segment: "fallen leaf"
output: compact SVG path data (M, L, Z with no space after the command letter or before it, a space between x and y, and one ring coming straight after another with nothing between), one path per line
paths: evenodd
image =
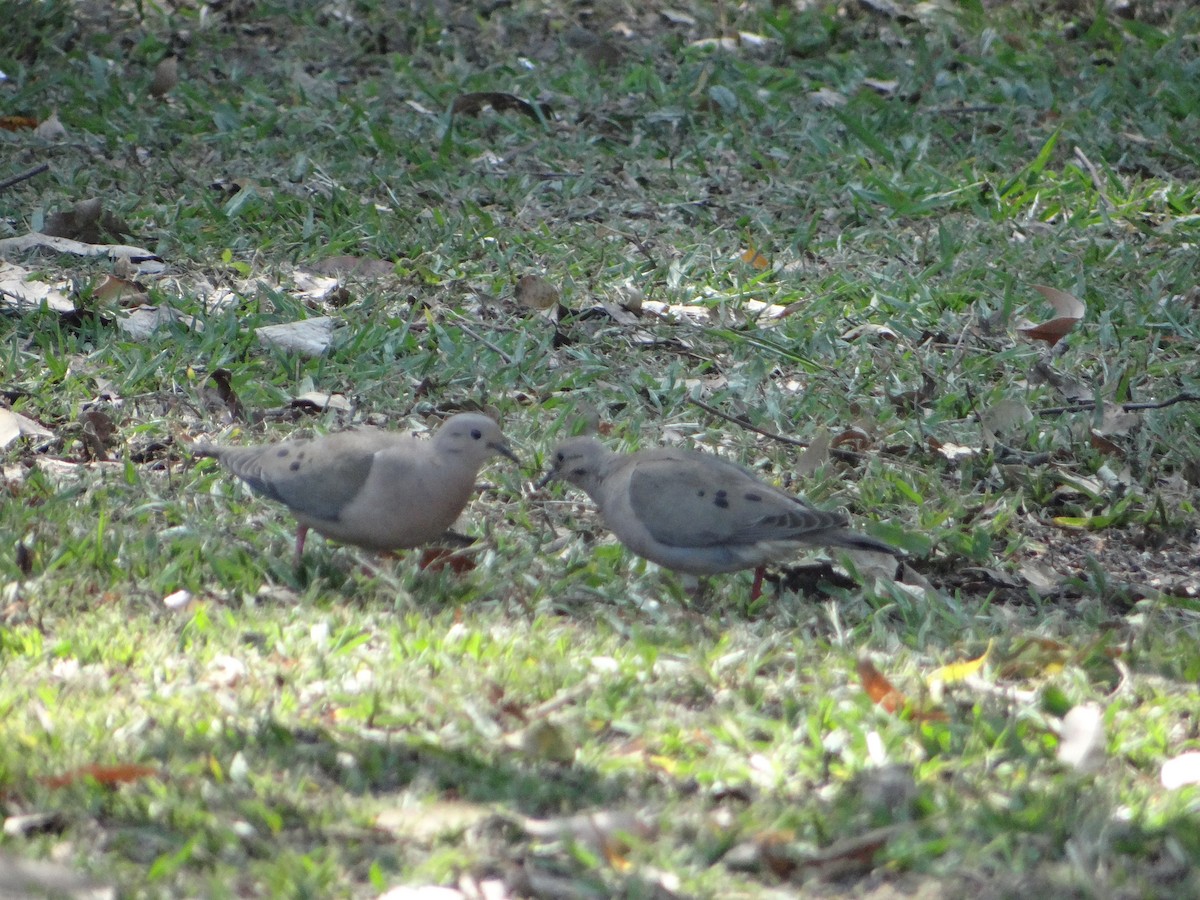
M6 448L17 440L21 436L22 430L17 415L7 409L0 408L0 449Z
M927 676L926 681L931 685L935 683L950 684L963 681L979 672L988 660L994 644L990 639L987 647L982 655L975 659L946 665L939 668Z
M1106 739L1103 721L1103 710L1098 704L1089 703L1075 706L1064 716L1060 731L1060 741L1056 758L1062 763L1082 772L1090 772L1096 770L1104 760Z
M338 321L331 317L315 317L307 319L283 324L259 327L254 331L260 343L299 353L308 356L320 356L331 346L334 329Z
M36 118L23 116L0 116L0 130L12 131L33 130L37 128L38 122Z
M199 319L181 312L168 305L157 306L153 305L142 305L131 309L125 314L118 316L117 321L118 328L132 340L137 341L147 340L163 326L176 323L198 332L203 330L203 324Z
M585 813L560 818L540 819L527 818L522 820L522 828L532 837L542 840L570 841L584 846L601 855L608 861L623 860L631 846L631 839L645 841L653 837L657 831L656 825L642 816L629 812L604 810L599 812Z
M1028 338L1043 341L1053 346L1074 328L1086 312L1086 305L1070 293L1042 285L1031 286L1046 298L1058 314L1055 318L1040 324L1018 327L1018 331Z
M454 100L451 107L452 114L475 116L489 107L497 112L516 111L536 121L552 118L552 108L547 104L542 103L537 106L510 93L502 92L473 92L459 95Z
M989 441L1023 431L1026 425L1034 419L1033 414L1022 401L1014 399L1004 399L997 402L979 412L980 423Z
M442 837L459 834L496 814L489 806L458 800L435 800L429 803L409 804L393 808L383 809L375 818L374 825L396 836L422 843L431 843Z
M36 280L35 273L18 265L5 263L0 265L0 309L6 309L20 314L39 310L44 304L47 309L61 315L73 314L76 310L73 302L60 290L52 285L42 281Z
M870 699L890 713L895 713L906 706L907 702L905 698L876 667L872 661L864 657L858 661L858 674L864 689Z
M741 261L760 271L770 268L770 261L752 245L741 253L739 257Z
M519 279L515 287L515 295L518 302L529 309L544 310L552 308L559 302L560 292L550 281L536 274L526 274Z
M156 98L162 98L172 90L178 83L178 58L174 56L168 56L161 60L155 68L153 79L148 89L149 96Z
M810 439L807 447L797 460L793 470L796 475L803 477L811 476L822 465L828 460L832 438L827 428L818 428L816 432Z
M906 698L875 666L871 660L865 657L858 662L858 674L868 697L887 712L894 714L904 712L915 721L944 721L947 717L945 713L938 710L917 710Z
M38 124L34 130L34 135L38 138L47 141L52 141L61 139L66 137L67 132L58 117L57 110L54 110L49 117Z
M862 84L879 94L883 96L890 96L895 93L898 87L898 81L894 79L878 79L867 77L862 80Z
M1200 752L1193 751L1181 754L1164 762L1161 769L1160 780L1164 787L1170 791L1187 785L1200 784Z
M92 779L103 786L110 787L160 775L160 770L156 767L137 764L92 764L75 769L61 775L46 777L38 780L45 786L54 789L63 788L85 779Z

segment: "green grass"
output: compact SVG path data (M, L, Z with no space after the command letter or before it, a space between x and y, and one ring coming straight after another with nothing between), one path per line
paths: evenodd
M48 825L0 836L0 860L54 859L130 896L377 896L391 887L500 877L516 895L763 897L788 893L1173 897L1196 893L1200 793L1160 786L1161 763L1196 747L1198 408L1194 400L1136 411L1134 423L1112 429L1103 410L1196 394L1200 19L1187 3L1139 6L1135 19L1030 0L921 7L909 23L830 4L692 4L697 25L670 24L651 3L628 15L598 3L587 24L623 48L617 64L600 69L571 47L573 20L558 4L460 5L445 21L420 5L371 2L341 21L308 4L263 2L197 16L190 7L21 2L0 43L8 113L60 117L68 136L53 142L5 130L2 178L46 160L52 172L5 190L5 238L93 196L166 260L166 274L142 279L152 298L202 320L132 343L116 326L114 304L89 298L111 263L57 256L14 260L70 290L84 313L70 320L45 312L0 318L0 392L9 406L55 432L51 442L22 438L0 455L0 807L5 817L51 812ZM582 495L530 488L554 442L593 416L620 449L680 440L725 454L906 548L926 587L867 576L749 602L750 573L714 579L702 597L612 543ZM287 515L185 451L192 439L250 443L370 419L409 429L465 405L495 411L526 465L493 462L459 527L481 537L476 569L462 575L419 571L412 556L364 575L358 553L314 539L297 573ZM297 296L296 269L342 253L394 262L386 278L346 277L347 301L333 308ZM1104 707L1105 759L1089 774L1056 761L1063 713L1089 701ZM316 359L261 346L252 329L328 313L346 323ZM1089 309L1053 351L1018 336L1019 322L1053 317L1035 283L1073 292ZM703 411L691 398L789 438L858 435L809 479L794 474L799 450ZM498 90L550 105L545 122L515 112L449 116L456 95ZM646 314L628 326L599 310L631 283L652 303L706 308L708 319ZM532 271L561 287L566 312L557 325L517 305L512 284ZM855 671L868 654L918 711L891 715L869 699ZM929 697L924 678L943 664L978 657L993 644L981 677ZM571 815L639 815L649 831L599 843ZM87 765L149 765L155 774L117 785L53 779ZM89 455L79 413L99 409L118 426L105 463ZM155 64L170 51L180 55L180 82L164 101L146 96ZM288 407L305 390L345 393L352 415ZM979 418L1014 402L1032 413L989 441ZM743 30L770 42L716 53L692 42ZM223 368L250 421L233 421L210 376ZM883 828L877 852L860 859L836 849ZM782 319L756 318L750 300L789 308ZM763 270L740 259L751 246L770 262ZM181 609L161 602L182 589L193 596Z

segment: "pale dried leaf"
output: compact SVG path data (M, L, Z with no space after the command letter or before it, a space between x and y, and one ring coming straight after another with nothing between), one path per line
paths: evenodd
M1022 432L1027 424L1033 420L1033 416L1027 405L1021 401L1013 399L999 401L980 412L980 423L988 437L993 440L999 437Z
M846 95L836 90L824 87L817 90L809 92L808 97L815 105L827 108L840 108L846 105L847 101Z
M315 391L308 391L293 397L293 405L308 405L323 411L332 410L340 412L350 412L353 406L344 394Z
M656 825L642 816L630 812L603 810L596 812L542 820L529 818L522 820L522 827L530 836L544 840L569 840L607 856L611 853L615 845L624 844L629 836L643 841L652 838L657 831Z
M1106 739L1103 721L1104 710L1097 704L1089 703L1073 707L1064 717L1060 728L1060 740L1057 755L1059 761L1081 772L1088 772L1096 770L1104 760Z
M49 896L79 900L110 900L117 896L115 889L102 884L59 863L47 860L22 859L7 853L0 853L0 897L44 897Z
M898 87L898 81L894 79L877 79L868 77L863 79L862 84L867 87L884 96L890 96L895 93Z
M115 260L126 256L130 262L135 264L138 272L146 274L154 274L161 273L165 267L160 257L148 250L139 247L116 244L91 244L65 238L48 235L37 232L32 232L25 235L0 240L0 256L26 252L33 249L48 249L55 252L81 256L107 256Z
M288 323L259 327L254 331L261 344L299 353L308 356L317 356L323 354L330 347L337 320L331 317L315 317Z
M797 460L793 470L799 477L807 477L812 475L828 460L832 441L832 436L828 429L823 427L817 429L816 433L812 436L807 447Z
M457 800L435 800L429 803L408 803L400 806L384 809L376 816L375 826L398 837L423 843L431 843L442 837L459 834L493 816L495 811L485 805Z
M11 410L0 408L0 449L4 449L13 443L21 436L22 430L16 415Z
M118 328L131 339L137 341L146 340L162 327L174 323L179 323L194 331L203 331L203 323L194 317L183 313L169 306L143 305L130 310L127 314L117 318Z
M59 314L70 314L75 312L74 304L64 293L49 283L33 279L31 271L15 264L0 264L0 309L7 309L19 313L39 310L45 303L46 309ZM4 243L0 240L0 253Z
M57 110L54 110L51 115L41 122L34 130L34 136L41 140L48 141L53 141L62 139L66 137L67 133L65 128L58 117Z
M1160 776L1161 782L1166 789L1171 790L1188 785L1200 784L1200 752L1193 751L1181 754L1163 763Z

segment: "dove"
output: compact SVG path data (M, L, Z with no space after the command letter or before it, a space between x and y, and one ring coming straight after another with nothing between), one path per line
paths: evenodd
M558 479L582 489L598 507L607 527L634 553L667 568L692 575L710 575L752 568L756 570L751 600L760 596L764 565L791 556L801 546L826 546L893 554L901 552L886 543L847 529L848 519L843 513L816 510L794 496L763 482L743 468L713 455L685 449L655 448L624 455L614 453L593 437L576 437L561 443L553 453L550 469L538 483L539 487Z
M490 457L499 454L517 462L498 425L489 416L462 412L447 419L429 440L367 427L309 439L241 447L223 447L199 442L191 447L194 455L213 458L257 493L284 504L297 519L295 560L299 566L309 528L331 539L376 552L414 547L438 539L458 517L473 493L477 472Z

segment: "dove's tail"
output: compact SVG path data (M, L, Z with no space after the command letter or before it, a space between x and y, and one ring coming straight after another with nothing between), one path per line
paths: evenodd
M904 555L903 551L889 544L866 535L845 529L838 529L829 531L822 535L823 542L830 547L836 547L853 550L863 550L891 554L897 556Z

